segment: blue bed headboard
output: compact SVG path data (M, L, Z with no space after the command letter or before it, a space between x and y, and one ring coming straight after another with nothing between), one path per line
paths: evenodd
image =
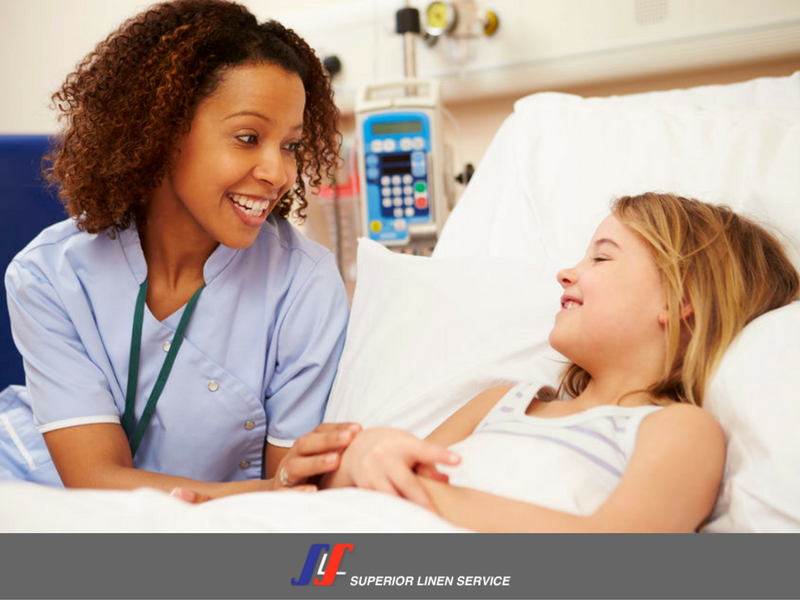
M53 193L46 189L41 173L41 160L49 145L49 137L42 135L0 135L0 203L3 227L3 234L0 238L0 265L2 269L3 280L6 268L14 256L45 227L67 217L64 209ZM8 315L4 280L2 287L2 309L0 313L0 391L10 384L25 384L22 361L13 342Z

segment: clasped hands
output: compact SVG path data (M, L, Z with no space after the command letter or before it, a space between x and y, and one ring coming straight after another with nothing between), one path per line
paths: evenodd
M343 453L339 468L323 477L323 487L356 487L373 490L405 498L425 508L433 509L429 499L417 476L427 477L438 481L447 482L449 477L435 469L437 464L456 465L460 462L459 456L443 447L418 438L406 431L388 428L374 428L359 432Z
M323 423L309 433L299 437L280 462L272 483L272 490L316 491L318 485L325 488L354 486L403 497L427 509L432 509L430 501L417 476L426 477L447 483L448 477L436 469L436 464L457 465L460 461L459 456L442 447L420 439L406 431L388 428L375 428L362 431L360 425L353 423ZM172 494L193 504L208 500L188 490L177 488Z

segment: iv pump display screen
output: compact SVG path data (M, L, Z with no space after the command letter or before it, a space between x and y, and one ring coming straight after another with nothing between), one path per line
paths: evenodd
M372 126L372 136L405 133L422 133L422 121L400 121L398 122L384 122L374 123Z

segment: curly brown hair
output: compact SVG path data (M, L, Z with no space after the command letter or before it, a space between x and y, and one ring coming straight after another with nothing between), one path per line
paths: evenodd
M298 176L295 186L282 197L273 212L284 219L293 211L296 218L305 219L305 176L313 189L334 176L341 139L337 126L339 112L334 103L329 78L313 50L298 35L274 21L260 22L242 5L221 0L177 0L156 5L126 21L84 58L52 97L54 107L60 111L59 121L66 121L62 135L56 138L44 161L46 180L56 187L69 215L76 220L79 228L92 234L107 231L113 236L142 217L149 196L170 169L177 141L188 132L196 106L217 88L226 69L245 64L266 63L275 65L300 76L306 92L303 135L296 153Z

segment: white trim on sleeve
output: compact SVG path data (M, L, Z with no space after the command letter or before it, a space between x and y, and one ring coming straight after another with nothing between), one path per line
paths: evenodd
M274 438L268 435L267 440L268 443L274 446L287 448L291 448L296 440L285 440Z
M31 470L36 469L36 464L32 457L14 428L10 420L6 414L0 414L0 420L5 427L12 441L25 460Z
M100 415L96 416L82 417L62 420L48 423L37 427L37 431L42 434L59 429L88 424L109 423L120 424L120 419L118 415Z

